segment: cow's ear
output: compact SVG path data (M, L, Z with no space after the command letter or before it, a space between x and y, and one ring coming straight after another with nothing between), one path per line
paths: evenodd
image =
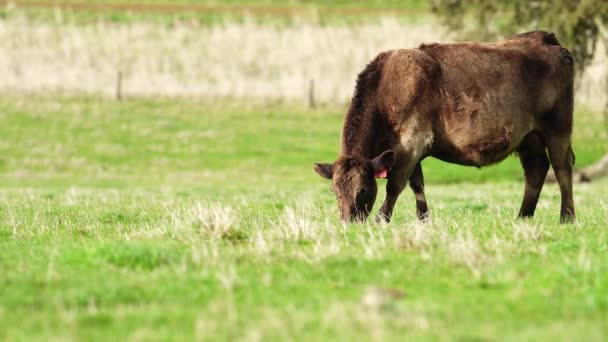
M332 179L333 174L332 165L333 164L320 163L316 163L314 168L317 173L322 177L328 179Z
M387 178L388 172L393 166L396 160L396 153L391 150L387 150L372 160L372 165L374 169L374 173L376 178Z

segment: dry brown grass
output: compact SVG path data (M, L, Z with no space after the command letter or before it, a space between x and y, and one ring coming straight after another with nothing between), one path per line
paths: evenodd
M388 17L377 22L358 25L325 25L304 21L286 26L256 23L252 20L241 23L227 22L221 25L205 26L189 23L179 23L170 26L139 22L118 24L100 22L92 25L76 25L64 20L58 11L56 23L33 21L15 11L0 23L0 92L41 93L50 91L70 93L87 93L114 96L118 71L122 72L123 82L122 88L125 96L175 96L279 99L291 101L306 101L311 80L314 80L316 101L330 103L345 103L351 96L356 75L372 57L382 50L405 47L415 47L423 42L449 41L450 37L440 26L433 22L410 24ZM608 69L608 58L601 52L583 79L579 94L581 102L599 109L606 100L605 76Z

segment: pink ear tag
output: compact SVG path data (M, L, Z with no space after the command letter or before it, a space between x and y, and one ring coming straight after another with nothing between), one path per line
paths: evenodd
M386 169L382 169L380 170L375 172L375 177L378 178L387 178L387 171Z

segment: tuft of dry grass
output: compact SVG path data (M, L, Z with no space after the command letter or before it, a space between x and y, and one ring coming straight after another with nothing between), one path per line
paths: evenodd
M195 227L200 228L200 231L205 234L211 236L224 236L228 234L230 230L235 229L236 224L236 219L233 211L231 207L226 207L218 205L214 205L209 207L204 207L199 204L193 209L194 223Z
M484 261L484 255L478 241L470 231L465 232L467 233L459 233L449 241L448 248L450 260L455 263L467 267L471 272L475 278L479 278L481 274L481 270L480 269Z
M547 233L545 232L543 227L538 225L527 222L517 222L513 224L513 237L515 241L519 241L523 242L530 241L537 241L541 240L547 236Z
M276 231L281 238L286 240L303 241L315 239L319 234L319 227L317 223L309 218L311 215L307 215L304 210L300 209L300 210L289 207L287 207L279 219L276 223Z

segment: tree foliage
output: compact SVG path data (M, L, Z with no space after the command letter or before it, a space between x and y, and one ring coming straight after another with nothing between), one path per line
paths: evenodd
M432 11L451 29L460 32L462 39L481 39L488 40L508 36L526 31L538 29L554 32L562 45L570 50L576 61L577 68L581 71L589 64L595 54L598 40L603 40L603 46L608 50L608 0L512 0L504 1L482 0L431 0Z

